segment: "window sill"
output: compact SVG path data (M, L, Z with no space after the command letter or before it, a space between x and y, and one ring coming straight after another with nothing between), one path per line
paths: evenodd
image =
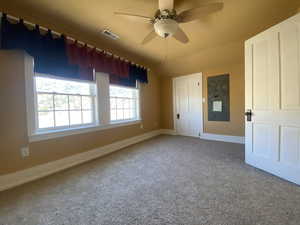
M133 125L142 123L141 122L141 120L129 120L125 121L111 122L110 124L104 125L96 125L80 127L68 129L43 132L36 133L29 136L29 142L36 142L44 140L53 139L61 137L79 134L104 130L110 129L118 127L127 126Z

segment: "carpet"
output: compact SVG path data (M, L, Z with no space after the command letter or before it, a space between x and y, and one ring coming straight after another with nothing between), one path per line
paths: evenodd
M15 225L140 225L264 225L300 225L300 187L245 164L244 159L244 145L202 140L197 138L163 135L134 145L114 153L53 175L0 193L0 224Z

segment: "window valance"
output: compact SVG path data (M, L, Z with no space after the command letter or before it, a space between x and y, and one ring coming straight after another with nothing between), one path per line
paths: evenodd
M17 23L11 23L5 14L2 16L1 35L1 49L19 49L25 51L34 58L35 66L34 68L35 72L84 80L94 80L94 71L106 73L110 75L110 81L115 84L130 86L135 86L136 80L144 83L148 83L147 74L147 69L142 68L103 52L99 51L95 48L90 48L86 45L83 46L78 44L77 41L70 41L63 35L56 37L53 36L50 29L46 34L41 34L38 24L32 29L30 29L25 25L23 20L21 20Z

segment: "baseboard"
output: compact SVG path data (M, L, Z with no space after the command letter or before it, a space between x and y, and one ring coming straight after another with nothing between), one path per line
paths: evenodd
M202 139L218 141L220 141L234 143L244 144L245 142L245 138L242 136L237 136L221 135L208 133L204 133L199 137ZM171 129L161 129L160 132L162 134L173 135L177 135L176 131ZM190 137L194 137L196 136L192 136ZM196 137L198 137L197 135Z
M176 131L171 129L161 129L160 132L161 134L172 135L177 135Z
M66 169L97 158L108 154L137 143L151 138L164 133L164 130L157 130L123 140L101 147L85 152L81 153L61 159L20 171L0 176L0 192L20 185L28 182L33 181Z
M235 143L244 144L245 142L245 138L242 136L236 136L222 135L206 133L203 133L200 137L201 139L210 140L226 142Z

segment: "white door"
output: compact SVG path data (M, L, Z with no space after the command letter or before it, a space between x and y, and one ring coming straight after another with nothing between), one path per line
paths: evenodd
M246 73L245 75L246 97L246 111L252 110L252 121L246 121L246 163L267 171L271 173L300 185L300 14L297 15L246 41L245 46Z
M203 132L202 117L202 73L196 74L174 78L173 82L174 98L174 121L176 133L180 135L189 136L199 137Z

